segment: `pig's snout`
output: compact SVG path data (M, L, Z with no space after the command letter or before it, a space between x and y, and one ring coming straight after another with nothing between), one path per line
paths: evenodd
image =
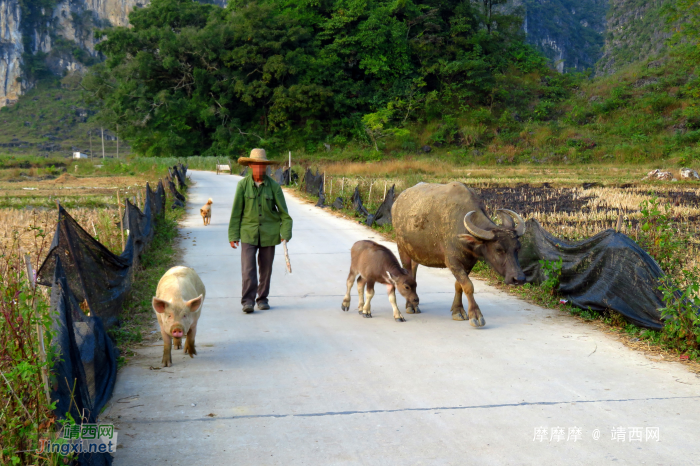
M183 329L180 327L174 327L171 331L172 337L177 338L182 338L183 334Z

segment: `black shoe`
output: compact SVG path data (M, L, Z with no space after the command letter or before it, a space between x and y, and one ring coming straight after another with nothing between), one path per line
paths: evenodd
M257 303L257 309L260 310L269 310L270 308L269 304L266 302L261 302Z
M243 312L247 314L255 312L254 311L254 309L252 305L248 304L244 305L243 306Z

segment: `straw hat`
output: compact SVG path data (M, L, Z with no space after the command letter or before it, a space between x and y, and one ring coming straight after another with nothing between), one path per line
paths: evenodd
M268 159L267 159L265 149L256 148L251 151L250 157L240 157L237 162L241 165L247 166L254 163L258 164L262 164L269 165L275 164L279 163Z

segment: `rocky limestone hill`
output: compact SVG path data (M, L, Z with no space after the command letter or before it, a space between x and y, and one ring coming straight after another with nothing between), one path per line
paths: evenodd
M662 53L670 34L667 30L666 22L661 13L663 6L671 0L610 0L607 16L607 24L603 54L597 64L596 74L611 74L628 64L641 61Z
M0 0L0 107L16 102L19 96L32 87L37 80L48 74L58 75L82 69L100 60L95 48L97 41L93 33L94 29L112 26L127 26L129 13L134 9L145 6L149 0ZM225 7L225 0L208 1Z

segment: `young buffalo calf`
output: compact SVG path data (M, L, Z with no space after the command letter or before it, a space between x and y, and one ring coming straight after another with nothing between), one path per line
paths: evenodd
M386 285L389 299L393 309L393 316L397 322L406 322L397 307L395 293L396 289L416 308L418 307L419 299L416 293L416 282L410 273L401 267L393 253L385 247L371 241L366 240L356 242L351 249L351 266L347 281L347 291L342 304L342 311L348 311L351 299L350 295L351 289L356 277L360 276L357 280L357 287L359 298L358 312L366 318L371 318L371 301L374 295L374 286L376 282ZM367 285L367 299L365 303L364 290Z
M211 205L213 202L211 198L209 198L207 203L200 209L200 213L203 219L204 225L206 226L210 224L211 216L212 212L211 209Z
M171 349L171 343L174 339L175 348L179 350L182 346L182 337L186 336L184 352L192 357L196 355L195 342L196 330L206 292L205 287L198 275L193 269L181 266L176 266L167 271L160 280L157 287L156 296L151 300L158 319L164 344L164 349L162 363L164 367L172 366Z

